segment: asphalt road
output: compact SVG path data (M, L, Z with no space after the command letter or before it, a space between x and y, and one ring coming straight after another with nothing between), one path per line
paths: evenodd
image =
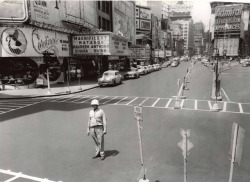
M180 129L191 129L190 140L194 146L190 151L187 161L187 179L191 182L226 182L229 178L230 162L228 153L230 148L232 123L236 122L245 129L244 147L240 166L234 165L233 181L242 182L249 182L250 178L249 172L250 168L250 140L248 132L250 128L248 106L250 109L248 102L239 106L240 99L234 95L230 88L234 87L235 82L230 82L227 74L222 74L224 90L232 102L223 99L218 105L224 109L220 112L211 112L210 108L213 103L210 99L212 73L199 63L195 64L194 68L191 72L188 87L190 88L183 93L188 98L181 102L181 109L173 109L177 88L177 79L185 76L190 63L182 63L176 68L166 68L134 80L127 80L121 85L113 87L97 88L80 94L46 99L32 99L14 102L8 104L2 100L0 104L6 108L15 108L4 110L0 116L0 140L1 144L0 151L1 155L0 166L0 181L5 181L14 176L3 174L4 170L10 170L16 172L22 172L30 177L47 178L52 181L79 182L85 181L90 182L102 181L107 182L119 181L124 182L138 181L141 177L140 173L141 169L138 136L136 121L134 120L133 105L141 104L143 107L142 138L145 166L147 170L146 177L152 182L183 181L183 160L182 151L177 145L182 139ZM105 137L105 148L107 158L102 162L100 158L92 159L95 150L92 138L88 137L86 133L87 119L90 108L89 104L92 98L100 99L101 107L106 113L108 120L108 133ZM248 80L250 75L247 68L243 70L238 65L224 73L243 72L248 78L242 76L238 78ZM24 176L13 181L31 181ZM245 87L237 82L237 88ZM248 97L244 93L241 97Z

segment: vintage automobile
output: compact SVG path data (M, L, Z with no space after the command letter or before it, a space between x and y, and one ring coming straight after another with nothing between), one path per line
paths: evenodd
M130 68L130 71L126 72L124 75L124 79L135 78L139 78L140 76L140 74L137 68Z
M138 69L139 74L141 75L145 75L147 73L147 69L146 71L143 66L138 65L137 67Z
M244 61L242 64L242 67L246 67L250 66L250 60L246 60L248 61Z
M171 67L177 67L179 64L179 62L175 60L173 62L172 60Z
M102 76L102 77L98 79L98 84L100 87L110 85L115 86L117 84L121 84L123 79L123 77L119 72L118 70L107 70L109 71L105 71Z

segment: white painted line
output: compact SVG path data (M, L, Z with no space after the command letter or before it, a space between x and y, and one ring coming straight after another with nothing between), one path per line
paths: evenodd
M64 99L63 99L60 101L57 102L66 102L67 100L71 100L73 98L74 100L74 95L72 95Z
M198 103L196 99L195 102L194 109L197 110L198 108Z
M84 101L80 102L81 103L85 103L85 102L99 97L97 96L93 97L92 97Z
M136 100L138 97L135 98L126 104L124 105L128 105Z
M138 105L141 105L146 102L149 98L147 98Z
M153 104L151 107L154 107L160 99L159 97Z
M48 100L51 102L56 102L65 98L68 98L68 95L64 96L60 96L54 99Z
M183 98L181 101L180 107L183 108L184 100Z
M99 102L104 99L108 97L109 96L105 96L105 97L99 99Z
M44 181L49 182L54 182L56 181L52 181L45 178L40 178L27 175L20 173L13 172L9 170L4 170L0 169L0 173L9 175L14 176L14 177L6 181L3 182L9 182L14 180L15 177L15 179L20 178L22 178L31 180L41 182L46 182Z
M211 101L208 101L208 104L211 111L212 107Z
M90 96L88 94L87 96L75 99L69 102L78 102L76 101L81 100Z
M225 112L227 108L227 102L224 102L223 107L223 111Z
M220 89L223 91L223 92L227 100L230 101L229 97L228 96L223 88Z
M169 100L166 105L165 108L169 108L168 107L170 104L172 100L173 99L169 99Z
M9 108L13 107L17 107L19 106L10 105L6 105L0 104L0 108L4 106L7 107L11 107Z
M115 97L101 104L105 104L117 98L118 96Z
M124 98L113 104L115 105L119 103L129 97L124 97Z
M238 104L240 111L240 113L243 113L244 112L242 106L241 102L240 104L239 102Z

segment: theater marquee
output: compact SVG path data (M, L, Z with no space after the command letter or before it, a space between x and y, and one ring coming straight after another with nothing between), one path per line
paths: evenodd
M76 55L106 55L123 56L127 56L128 54L128 39L125 38L111 33L106 33L108 34L95 34L81 35L73 36L72 38L73 50L73 54Z

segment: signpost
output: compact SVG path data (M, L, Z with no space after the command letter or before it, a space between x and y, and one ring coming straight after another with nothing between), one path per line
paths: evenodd
M233 172L234 162L237 162L239 166L240 164L242 154L243 146L243 142L245 131L245 130L236 123L233 123L232 129L231 140L231 144L229 153L231 156L231 162L230 171L229 182L233 182L232 181Z
M135 119L137 122L138 131L139 143L140 151L141 163L143 174L143 179L140 179L139 182L150 182L148 181L150 180L146 179L146 175L144 163L143 153L142 142L141 134L140 130L143 128L139 125L141 124L139 123L143 121L142 114L142 107L140 106L134 106L134 115Z
M183 152L182 152L184 159L184 182L187 182L187 157L189 154L188 150L189 151L192 147L193 149L193 145L188 139L189 136L190 138L190 131L189 129L187 130L182 129L181 128L180 133L183 138L177 145L181 148Z

